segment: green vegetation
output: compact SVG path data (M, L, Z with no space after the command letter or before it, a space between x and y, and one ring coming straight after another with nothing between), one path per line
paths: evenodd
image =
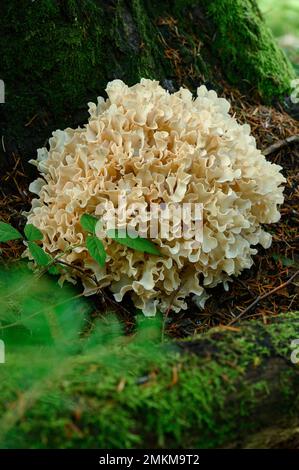
M255 92L268 102L289 92L289 83L293 73L289 64L274 42L270 32L252 1L237 0L189 1L164 2L140 0L107 2L68 0L64 1L42 0L32 2L12 0L7 6L1 5L0 24L2 39L0 46L1 62L0 75L6 86L6 101L3 106L4 114L3 126L6 146L13 142L30 156L38 146L42 146L52 130L76 125L86 121L87 102L103 94L108 81L118 78L123 80L130 85L139 81L141 77L174 80L178 86L184 84L194 91L199 84L205 81L212 82L216 88L220 78L224 78L245 92Z
M297 0L259 0L259 5L267 24L269 25L274 35L294 66L297 76L299 73L299 4Z
M271 28L276 38L285 34L292 34L295 36L299 36L299 4L297 0L258 0L259 6L267 23Z
M62 274L63 270L68 269L76 268L76 266L69 265L59 258L65 253L63 252L59 253L53 258L40 247L36 242L43 240L43 235L41 231L32 224L27 224L24 229L25 241L30 254L38 267L43 267L51 274ZM86 239L86 247L91 257L101 266L105 266L106 260L106 253L104 245L102 241L96 234L96 225L100 220L89 214L82 214L80 221L82 227L85 231L89 232ZM126 230L107 230L106 236L114 240L119 243L139 252L159 255L160 253L157 247L154 243L147 239L137 236L133 238ZM5 243L14 240L23 238L22 234L12 226L4 222L0 221L0 243ZM71 251L75 246L70 245L67 251Z
M220 0L206 3L207 14L213 23L215 31L215 40L212 46L213 50L217 53L227 77L232 84L239 85L244 91L246 87L242 82L246 82L258 91L259 95L267 101L271 101L274 96L280 96L287 93L290 88L290 80L294 73L284 55L273 40L270 30L264 21L254 2L245 2L241 0L228 1Z
M2 38L0 46L1 60L0 75L6 86L6 96L5 111L9 117L8 125L11 136L19 142L20 147L25 146L21 139L33 139L34 146L40 146L49 135L48 125L52 130L76 124L86 118L87 110L87 102L103 94L108 81L117 78L124 79L131 85L143 77L155 78L163 76L163 52L156 42L156 36L150 21L144 13L139 1L133 1L130 11L123 0L116 2L114 7L104 3L91 0L70 0L64 1L40 0L37 2L11 1L7 7L1 6L0 23ZM35 115L34 132L30 132L30 126L24 127ZM36 128L39 134L38 145L35 140Z
M168 447L214 447L224 445L259 429L275 399L279 399L280 409L271 409L272 422L276 423L277 415L284 415L286 422L299 411L298 395L299 377L297 368L290 366L290 342L298 333L299 314L290 314L268 326L252 323L234 333L215 329L201 337L179 343L167 342L161 343L161 318L149 319L139 318L137 332L130 337L124 336L119 323L112 316L100 321L91 319L92 305L85 299L79 299L74 289L69 286L59 290L51 278L34 278L23 265L0 270L1 302L6 308L2 308L0 338L6 342L6 363L0 365L1 392L0 407L0 448L22 447L39 448L59 447L63 448ZM267 370L273 374L273 383L267 379Z
M43 234L36 227L31 224L26 224L24 229L24 233L25 237L17 230L12 226L4 222L0 221L0 243L5 243L13 240L20 239L24 239L31 255L38 267L46 267L54 274L60 273L52 266L54 261L51 256L42 249L36 242L43 239Z

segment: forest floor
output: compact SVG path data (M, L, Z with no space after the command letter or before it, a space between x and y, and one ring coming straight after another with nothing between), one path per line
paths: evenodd
M280 108L275 108L248 101L237 91L225 86L224 96L232 103L232 110L239 122L251 124L252 133L257 141L257 147L267 154L267 159L282 166L287 182L285 186L285 201L281 209L281 220L269 227L273 237L271 249L265 250L260 247L252 268L243 272L241 276L233 278L227 293L221 285L209 290L210 297L206 303L204 310L200 310L190 301L188 309L172 316L171 310L166 314L165 323L166 332L173 337L184 337L203 332L212 327L221 325L225 329L236 329L235 323L250 319L259 319L267 324L271 316L297 309L299 297L299 278L296 274L299 268L299 147L298 142L287 142L287 138L299 135L299 122L294 120ZM28 188L31 178L27 176L22 164L21 155L12 154L6 168L0 173L0 220L12 223L16 228L23 229L25 222L22 212L30 207L31 198ZM128 300L117 306L108 292L103 302L94 296L94 316L101 316L106 312L115 311L124 322L129 332L135 323L135 310ZM22 242L16 240L2 246L2 257L7 260L19 258L24 248Z

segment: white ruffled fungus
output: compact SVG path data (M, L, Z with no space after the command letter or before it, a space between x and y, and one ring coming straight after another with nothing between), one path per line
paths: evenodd
M257 253L255 246L260 243L265 249L271 245L271 235L263 230L261 225L276 222L281 218L277 206L283 202L283 189L281 185L285 180L278 165L268 162L257 148L248 125L241 125L228 113L230 104L202 85L198 90L196 98L185 88L171 95L161 87L157 81L142 79L140 83L129 87L119 80L108 83L106 91L109 99L98 98L98 104L89 103L90 118L84 128L57 130L49 142L49 149L40 149L35 163L42 176L30 185L30 190L39 196L32 201L32 208L28 215L28 222L33 224L44 233L43 248L53 256L66 249L63 259L87 269L95 275L100 286L108 286L119 303L128 291L136 307L148 315L154 315L157 309L164 311L171 305L175 311L186 308L186 297L192 293L198 305L202 306L207 296L205 289L221 282L226 284L230 276L239 274L253 264L252 255ZM107 238L103 240L107 254L106 267L99 266L89 255L84 245L86 235L80 224L81 214L88 213L100 217L111 202L116 205L117 196L124 191L130 204L139 203L143 209L142 218L148 220L150 203L203 203L203 244L196 243L191 239L158 237L152 241L160 248L161 256L143 254ZM95 292L95 286L84 278L85 295ZM63 277L73 281L80 273L75 270ZM84 244L69 251L69 246Z

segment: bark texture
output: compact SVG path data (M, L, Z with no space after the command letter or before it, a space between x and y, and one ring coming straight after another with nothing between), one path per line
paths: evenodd
M178 0L174 1L142 0L37 0L3 0L0 9L0 29L1 33L0 50L0 78L4 80L6 88L6 103L1 105L1 124L4 146L7 152L20 150L27 160L35 154L36 148L44 145L53 130L87 122L87 102L103 94L108 81L118 78L132 85L143 77L160 80L171 92L183 84L194 91L198 85L205 83L221 91L221 80L225 80L247 93L254 94L264 101L270 101L287 93L293 73L290 65L276 45L272 36L264 22L254 0Z

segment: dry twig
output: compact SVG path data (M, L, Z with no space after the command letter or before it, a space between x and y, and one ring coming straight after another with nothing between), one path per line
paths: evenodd
M263 154L266 156L274 152L279 150L284 147L292 143L299 143L299 135L294 135L281 140L280 140L271 145L264 150L263 149Z
M285 282L261 296L260 295L247 307L237 316L230 322L229 322L227 326L234 324L237 321L242 317L250 310L259 302L264 299L275 293L279 290L285 287L291 283L299 273L299 269Z

